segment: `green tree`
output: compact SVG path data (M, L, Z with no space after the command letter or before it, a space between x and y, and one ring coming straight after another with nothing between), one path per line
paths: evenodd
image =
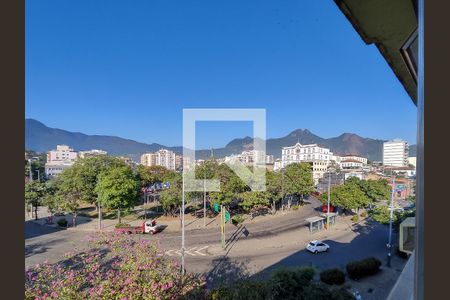
M278 172L268 171L266 174L266 194L268 198L268 199L272 201L272 209L274 213L275 211L276 203L282 199L282 175Z
M76 225L77 215L80 207L83 203L87 203L84 200L85 198L83 193L85 189L84 183L81 179L80 172L80 164L75 164L71 167L66 169L61 172L58 177L56 177L54 182L56 190L55 196L55 200L58 206L65 211L72 214L72 223L75 228Z
M181 207L182 201L182 193L180 189L176 187L172 186L170 188L163 190L160 194L160 200L161 206L163 207L166 217L168 214L175 217L175 211L179 208Z
M342 185L332 187L330 192L330 201L331 205L341 207L346 209L357 210L357 214L359 215L359 209L365 207L369 204L369 199L366 195L361 189L358 183L352 180L353 181L347 181ZM323 193L321 197L321 201L326 204L328 197L327 193Z
M284 194L293 197L300 197L303 199L304 195L308 195L314 191L314 183L312 169L311 165L307 163L293 163L286 166L282 174L283 178L283 186Z
M29 173L30 164L28 160L28 159L32 159L31 160L32 175L34 180L44 181L46 179L45 176L46 153L40 153L30 150L25 150L25 176L29 178L30 172ZM38 179L38 175L39 173L39 177Z
M60 210L60 203L57 198L56 196L57 188L56 183L54 179L52 179L46 182L45 181L46 188L46 192L43 198L42 199L42 204L47 207L51 214L53 214L58 211Z
M250 191L242 193L242 197L243 201L239 204L246 212L250 211L250 209L256 206L265 206L269 205L268 197L268 193L266 192L257 192Z
M119 167L125 167L126 165L122 160L118 158L105 155L97 155L80 159L75 162L76 167L78 170L75 175L77 176L76 180L80 182L81 188L81 192L82 200L88 203L94 204L98 210L98 195L95 189L99 180L100 174Z
M37 211L38 207L38 206L42 205L42 200L46 192L46 187L44 183L36 181L30 181L25 184L25 200L27 204L31 205L34 209L35 214L35 218L37 221L38 217Z
M159 183L165 181L169 177L170 177L173 172L169 170L162 166L152 166L148 167L148 166L139 165L137 168L137 172L142 186L147 186L155 183Z
M360 189L364 192L371 202L377 202L381 200L385 200L390 198L391 191L391 187L388 185L388 181L386 179L372 180L361 180L355 177L352 177L347 180L353 183L359 185Z
M110 209L117 209L118 213L118 222L121 223L121 218L120 213L121 209L130 208L134 206L139 201L139 189L140 185L138 180L130 166L122 166L113 168L100 174L98 182L95 188L95 191L102 206L104 206Z

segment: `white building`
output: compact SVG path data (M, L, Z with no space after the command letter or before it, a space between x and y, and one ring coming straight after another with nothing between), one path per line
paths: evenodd
M361 161L352 159L345 159L340 162L340 167L343 169L357 169L362 168L364 164Z
M56 150L52 150L47 152L47 161L45 165L45 173L48 178L54 177L61 173L65 169L71 167L78 158L78 153L68 146L66 145L57 145Z
M348 172L344 174L344 180L346 180L351 177L356 177L360 179L361 180L365 179L364 178L363 173L361 172L357 172L351 171L353 172Z
M399 139L395 139L388 142L384 142L383 147L383 166L408 166L408 160L409 146L407 142Z
M317 144L313 144L303 145L298 143L293 146L289 147L283 147L282 152L281 169L292 163L296 163L307 162L311 164L313 172L313 178L316 185L319 179L327 172L328 167L331 163L332 157L336 158L330 150L330 149L318 146Z
M364 157L352 154L347 155L341 156L341 157L340 161L349 160L353 160L358 161L365 165L367 164L368 159Z
M64 170L70 167L74 164L74 161L67 160L65 161L51 161L46 163L45 166L45 173L47 178L51 178L56 176L58 175Z
M162 166L170 170L175 170L176 168L176 156L175 152L165 149L160 149L160 150L154 153L147 153L142 155L141 158L141 164L145 166Z
M274 163L274 159L273 155L264 155L263 151L255 150L247 150L249 151L244 151L240 154L236 155L232 155L225 157L224 161L227 162L237 159L238 160L244 164L248 165L253 164L254 161L257 160L257 162L261 162L261 164L272 164Z
M58 161L75 161L78 157L78 153L68 146L66 145L57 145L57 146L56 150L52 150L47 153L47 162Z
M413 165L415 168L416 166L416 157L408 157L408 164Z
M107 151L95 149L91 149L93 150L84 151L80 151L79 153L79 157L82 158L88 157L90 156L103 155L107 155Z

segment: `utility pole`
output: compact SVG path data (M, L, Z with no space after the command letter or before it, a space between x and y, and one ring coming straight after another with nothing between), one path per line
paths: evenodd
M29 157L28 161L29 165L29 181L32 182L33 180L32 171L32 167L31 160ZM31 218L33 218L33 205L31 202Z
M387 244L388 249L387 266L390 267L391 267L391 252L392 246L391 242L392 236L392 232L393 212L393 208L394 210L393 204L395 189L395 176L393 171L392 174L392 189L390 205L389 230L389 235L388 246Z
M40 172L38 168L37 170L38 178L38 182L40 182Z
M100 198L98 198L98 211L99 219L98 217L99 223L99 230L102 231L102 216L101 205Z
M221 205L221 240L222 248L225 249L225 214L224 207L225 206Z
M331 182L331 173L329 169L328 184L328 199L327 216L327 229L329 229L329 221L330 205L330 198Z
M206 227L206 185L205 187L206 181L206 170L204 170L204 180L203 184L204 194L203 196L204 200L203 198L204 202L203 205L204 223L204 227Z

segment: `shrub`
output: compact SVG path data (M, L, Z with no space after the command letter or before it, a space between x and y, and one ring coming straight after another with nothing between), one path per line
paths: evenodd
M66 219L61 219L57 221L57 224L61 227L67 227L67 225L68 223Z
M358 215L353 215L355 216L352 216L351 220L354 222L357 222L359 219Z
M244 280L229 286L224 286L217 288L213 290L207 295L206 300L244 300L248 299L261 300L269 299L269 292L268 286L266 281L248 280Z
M275 271L272 276L270 283L271 294L274 299L298 299L298 295L303 293L305 287L309 286L315 274L315 270L310 267L303 267L295 269L290 270L284 269Z
M204 280L188 273L183 276L177 263L164 256L158 256L158 248L148 240L134 240L130 237L113 234L104 234L88 242L89 248L84 252L68 253L63 261L53 264L44 263L26 271L25 282L25 299L71 299L75 300L88 299L98 300L103 299L160 299L203 298L204 292Z
M364 211L359 215L362 215L360 216L364 218L367 217L367 215L368 215L366 211Z
M381 266L381 262L378 258L370 257L362 260L349 262L346 266L347 273L351 279L358 279L367 276L375 274L379 271L379 267Z
M128 227L131 225L127 223L117 223L115 226L115 228L119 228Z
M232 217L232 223L235 224L239 224L244 222L245 218L241 215L236 215Z
M336 288L332 288L322 283L312 283L310 286L306 287L302 297L295 299L314 300L354 300L355 298L346 288L342 287Z
M320 277L321 281L327 284L331 285L335 284L338 285L342 285L345 281L345 273L337 268L335 268L331 269L325 270L320 273Z
M292 208L294 210L298 210L300 206L298 205L293 205Z

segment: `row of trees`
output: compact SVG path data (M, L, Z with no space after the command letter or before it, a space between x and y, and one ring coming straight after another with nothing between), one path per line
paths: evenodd
M25 185L25 196L27 203L36 208L41 205L47 206L52 212L59 211L66 211L73 214L75 225L78 210L84 204L96 205L97 210L100 204L103 208L119 210L130 208L139 203L140 187L162 182L170 182L170 188L163 190L160 195L160 202L166 214L175 215L179 212L182 199L182 174L159 167L151 167L139 166L134 169L127 165L120 159L104 155L100 155L77 160L72 167L66 169L57 177L46 182L31 181ZM197 168L196 173L197 179L218 179L221 184L221 191L208 193L211 203L218 203L229 207L232 202L237 203L246 212L257 206L275 206L283 197L300 198L311 193L314 189L311 166L305 163L288 165L283 172L267 172L267 190L263 192L253 192L226 164L219 164L213 160L207 160ZM204 192L189 192L184 195L187 202L202 198Z
M355 177L350 177L343 185L333 186L330 191L330 201L331 205L341 207L345 209L356 210L358 217L359 215L359 209L368 207L370 203L373 203L389 199L391 191L391 187L388 185L388 181L384 179L376 180L361 180ZM320 198L323 203L327 203L328 197L328 193L323 193Z
M274 172L268 171L266 174L266 191L252 191L226 164L219 164L213 160L207 160L196 168L196 175L197 179L214 179L219 180L221 188L221 192L209 192L207 193L211 203L216 203L228 207L233 203L238 203L239 207L247 212L255 207L275 205L285 197L297 198L301 198L309 194L314 191L314 184L312 174L311 165L304 163L288 165L283 172ZM182 179L180 174L176 173L168 180L171 184L172 188L165 190L161 192L160 200L165 212L174 215L181 205L181 189ZM201 199L203 192L189 192L185 194L186 201Z
M77 160L72 167L66 169L57 177L45 182L32 181L25 184L25 200L34 207L41 205L47 206L51 212L60 211L66 211L73 214L73 224L76 225L76 219L79 208L84 204L94 204L98 210L99 205L109 209L121 209L134 206L139 200L139 192L140 184L138 174L121 160L117 158L101 155Z

